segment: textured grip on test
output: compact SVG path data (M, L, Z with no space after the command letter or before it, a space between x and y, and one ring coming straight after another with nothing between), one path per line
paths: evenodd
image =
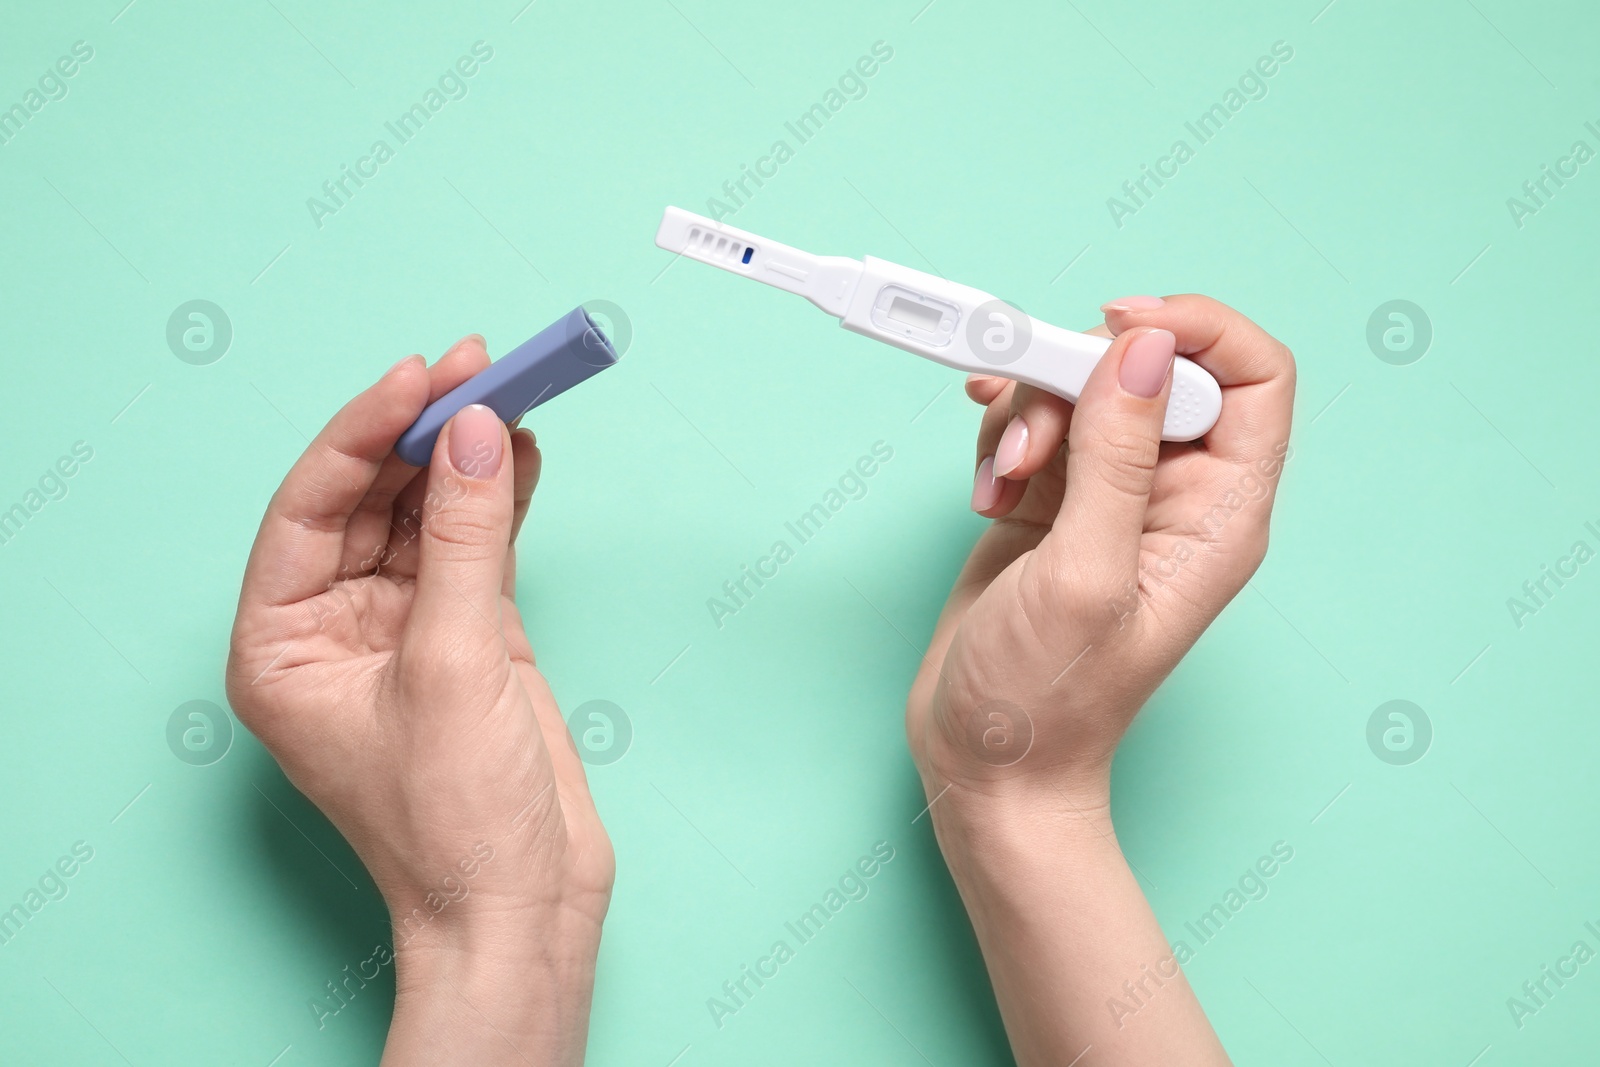
M1222 399L1220 385L1211 374L1189 359L1178 355L1173 364L1173 380L1164 420L1163 440L1177 442L1196 440L1211 430L1220 414Z

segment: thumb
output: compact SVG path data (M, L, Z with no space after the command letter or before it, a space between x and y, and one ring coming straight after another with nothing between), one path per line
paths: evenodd
M1175 335L1164 329L1147 328L1127 331L1116 339L1090 375L1073 413L1068 438L1066 488L1059 516L1046 540L1056 554L1087 563L1102 578L1119 582L1136 573L1146 510L1159 452L1175 352Z
M485 624L499 632L502 585L513 521L514 501L512 465L503 461L511 450L506 429L500 418L486 406L473 404L456 413L440 434L431 461L424 504L417 575L411 618L420 635L437 639L473 632Z

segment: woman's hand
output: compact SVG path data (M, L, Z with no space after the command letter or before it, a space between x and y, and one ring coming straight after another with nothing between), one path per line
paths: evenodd
M968 393L987 407L979 434L973 509L996 520L982 535L950 595L907 703L907 728L937 836L984 955L1016 1060L1021 1065L1178 1063L1213 1066L1229 1062L1181 969L1186 952L1169 946L1116 842L1109 799L1111 759L1133 716L1263 559L1276 483L1286 460L1295 371L1290 351L1237 312L1202 296L1128 298L1105 306L1107 328L1117 338L1092 374L1076 407L1053 395L993 378L973 378ZM1221 419L1200 443L1162 444L1160 437L1175 350L1212 372L1223 388Z
M1133 716L1228 601L1241 589L1263 558L1277 479L1286 459L1295 372L1290 351L1239 313L1204 296L1140 297L1105 305L1107 327L1116 340L1091 376L1077 407L1051 394L996 378L974 377L967 391L986 408L978 440L973 509L996 520L980 538L951 593L910 696L907 718L911 749L930 789L1031 790L1042 780L1091 807L1105 804L1112 755ZM1223 387L1222 413L1215 428L1197 443L1160 442L1174 348L1212 373Z
M466 408L442 431L428 469L422 472L392 455L395 441L429 403L489 364L481 337L458 342L431 370L417 355L403 360L336 414L290 471L267 508L244 576L227 673L228 696L241 721L263 741L295 785L322 810L358 852L389 907L394 935L398 996L384 1063L581 1063L599 938L614 876L613 855L555 700L539 673L514 600L514 541L538 479L539 457L531 432L508 430L487 407Z

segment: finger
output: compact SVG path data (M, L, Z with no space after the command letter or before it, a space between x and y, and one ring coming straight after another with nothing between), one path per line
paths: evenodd
M1053 459L1066 439L1072 409L1069 401L1046 391L1018 383L1011 394L1010 419L996 446L994 473L1014 481L1025 481L1042 469ZM1112 337L1103 322L1085 332L1095 336ZM972 377L1007 384L1005 380L976 375ZM991 400L1001 392L996 390ZM969 395L974 391L969 384Z
M1006 385L1016 385L1010 394L1010 417L994 449L994 474L1015 482L1025 482L1053 460L1066 439L1072 407L1070 402L1049 392L1027 385L975 374L973 379L999 383L999 387L991 392L986 384L980 391L992 400L999 396ZM1085 331L1090 334L1109 338L1111 334L1103 323ZM975 391L969 383L969 396Z
M986 408L980 425L977 442L977 462L970 505L973 511L990 518L999 518L1009 513L1021 501L1027 482L1010 480L994 474L995 452L1006 426L1010 407L1010 397L1017 383L1006 381L1006 388Z
M1209 455L1242 465L1283 455L1288 443L1296 374L1293 356L1289 349L1241 313L1208 297L1187 294L1165 297L1125 298L1105 304L1106 322L1116 333L1137 326L1153 326L1172 331L1177 338L1177 352L1195 361L1214 376L1222 387L1223 399L1219 422L1202 439Z
M416 577L421 527L428 486L429 474L426 469L416 473L398 495L392 509L388 533L389 538L381 565L381 572L393 578L412 579Z
M503 654L503 646L484 631L487 626L497 639L500 634L500 599L512 523L514 470L505 460L512 449L505 426L489 407L473 404L455 415L440 434L429 469L430 491L425 500L419 539L419 560L413 604L405 638L428 646L493 645L496 654Z
M401 432L418 417L427 400L427 371L420 357L411 356L394 365L379 381L345 405L326 425L289 472L269 503L246 567L240 602L276 605L295 603L325 591L337 578L352 514L370 490Z
M987 405L981 418L977 438L978 454L980 458L993 455L1005 428L1014 390L1019 387L1018 383L1008 380L1003 380L1003 389Z
M995 447L994 473L1015 481L1025 481L1045 467L1056 455L1067 437L1072 411L1071 403L1055 394L1019 383L1012 392L1006 426Z
M1011 383L1006 379L989 375L971 374L967 377L965 388L968 397L981 405L987 406Z
M1059 558L1072 558L1098 569L1101 577L1115 582L1136 573L1147 505L1158 455L1175 349L1175 335L1162 329L1138 328L1121 333L1090 374L1071 420L1067 458L1067 486L1058 520L1043 544Z
M1107 336L1115 336L1131 324L1120 316L1135 314L1161 308L1164 302L1163 298L1146 295L1135 295L1115 299L1102 304L1100 309L1105 316Z
M540 474L542 458L532 431L518 428L510 436L514 468L513 491L513 518L502 590L503 596L512 597L515 591L516 559L516 540L528 512Z
M341 576L350 577L370 572L387 561L389 543L394 531L394 506L397 497L416 476L418 469L392 454L384 460L371 487L352 516L340 567ZM457 342L429 370L429 404L489 365L483 337L472 333Z
M424 504L428 491L428 472L405 463L396 456L392 461L405 475L406 481L395 499L388 518L387 541L382 564L383 571L393 577L414 579L417 571L418 547ZM474 334L464 338L449 350L430 370L432 386L429 403L435 401L490 364L482 336Z
M480 334L469 334L454 345L430 368L430 403L439 399L444 395L487 367L490 363L485 340Z
M514 465L514 505L511 538L514 542L520 531L530 505L541 471L542 458L533 431L523 428L519 428L510 435Z

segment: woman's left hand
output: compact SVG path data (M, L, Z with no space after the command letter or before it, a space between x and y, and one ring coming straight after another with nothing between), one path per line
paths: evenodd
M409 356L336 414L290 471L267 508L244 576L227 673L228 696L241 721L263 741L292 781L350 841L388 904L393 928L398 996L384 1063L582 1063L599 938L614 876L613 854L555 699L541 676L514 600L514 539L533 494L541 462L531 432L507 430L495 413L478 405L460 411L441 433L428 470L409 466L392 453L396 440L429 403L489 364L482 339L471 335L430 368Z

